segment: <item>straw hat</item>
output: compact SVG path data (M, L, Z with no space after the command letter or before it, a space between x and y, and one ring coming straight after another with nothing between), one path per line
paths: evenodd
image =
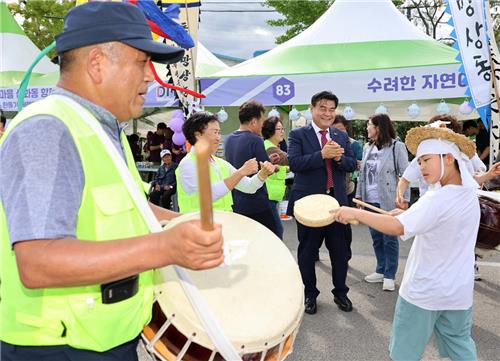
M430 139L442 139L456 144L462 153L464 153L467 157L472 158L476 152L476 144L464 135L462 134L456 133L452 130L447 128L439 128L424 126L410 129L406 135L405 143L411 153L416 155L418 146L423 140Z

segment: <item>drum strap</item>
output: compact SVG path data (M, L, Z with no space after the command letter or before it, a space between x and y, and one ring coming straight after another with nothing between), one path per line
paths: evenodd
M152 233L161 232L162 228L151 209L142 192L137 186L129 171L124 159L120 155L115 147L100 125L83 106L68 97L60 95L52 95L52 96L72 107L91 128L96 134L107 150L128 189L131 196L149 228ZM216 348L225 360L241 361L241 357L223 331L219 323L205 302L200 292L192 282L184 268L174 265L174 268L180 280L185 293L190 301L194 310L211 340Z

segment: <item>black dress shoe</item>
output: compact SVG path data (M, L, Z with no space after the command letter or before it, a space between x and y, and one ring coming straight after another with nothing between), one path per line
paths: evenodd
M351 300L350 302L349 298L345 295L341 296L334 296L334 301L337 305L339 309L345 312L351 312L353 308L352 305Z
M314 314L317 312L317 308L316 299L308 298L306 298L304 303L305 305L305 313L310 314Z

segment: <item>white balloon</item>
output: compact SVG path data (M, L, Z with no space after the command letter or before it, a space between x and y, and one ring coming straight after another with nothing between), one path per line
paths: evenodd
M293 107L291 111L289 113L289 118L291 121L295 121L299 119L300 118L300 114L298 110L294 107Z
M225 122L228 118L228 113L224 110L223 106L220 111L217 114L218 119L221 123Z
M437 105L436 111L440 114L445 114L450 112L450 109L447 103L443 100Z
M268 117L275 117L280 118L280 114L276 108L274 106L271 111L268 113Z
M313 117L312 118L312 113L310 109L307 109L304 113L304 117L305 117L307 121L312 121Z
M420 107L415 103L413 103L408 107L408 111L407 111L409 116L414 119L415 118L419 116L421 111Z
M347 120L352 120L355 116L356 113L355 112L350 106L347 106L344 108L343 115Z
M388 114L388 109L382 104L381 104L376 108L375 113L378 114Z

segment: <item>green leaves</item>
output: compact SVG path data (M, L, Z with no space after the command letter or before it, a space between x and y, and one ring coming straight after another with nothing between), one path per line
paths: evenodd
M31 1L17 0L17 3L8 4L9 9L21 26L26 34L35 45L42 50L50 44L54 39L55 35L62 31L63 27L63 18L69 9L75 6L76 1L62 0L36 1ZM55 49L48 54L51 58L56 56Z
M270 20L266 22L272 26L282 26L289 27L284 34L280 36L275 40L278 45L292 38L310 26L333 4L334 0L301 0L297 1L291 0L287 1L279 0L265 0L265 6L276 8L275 9L285 18L276 20Z

